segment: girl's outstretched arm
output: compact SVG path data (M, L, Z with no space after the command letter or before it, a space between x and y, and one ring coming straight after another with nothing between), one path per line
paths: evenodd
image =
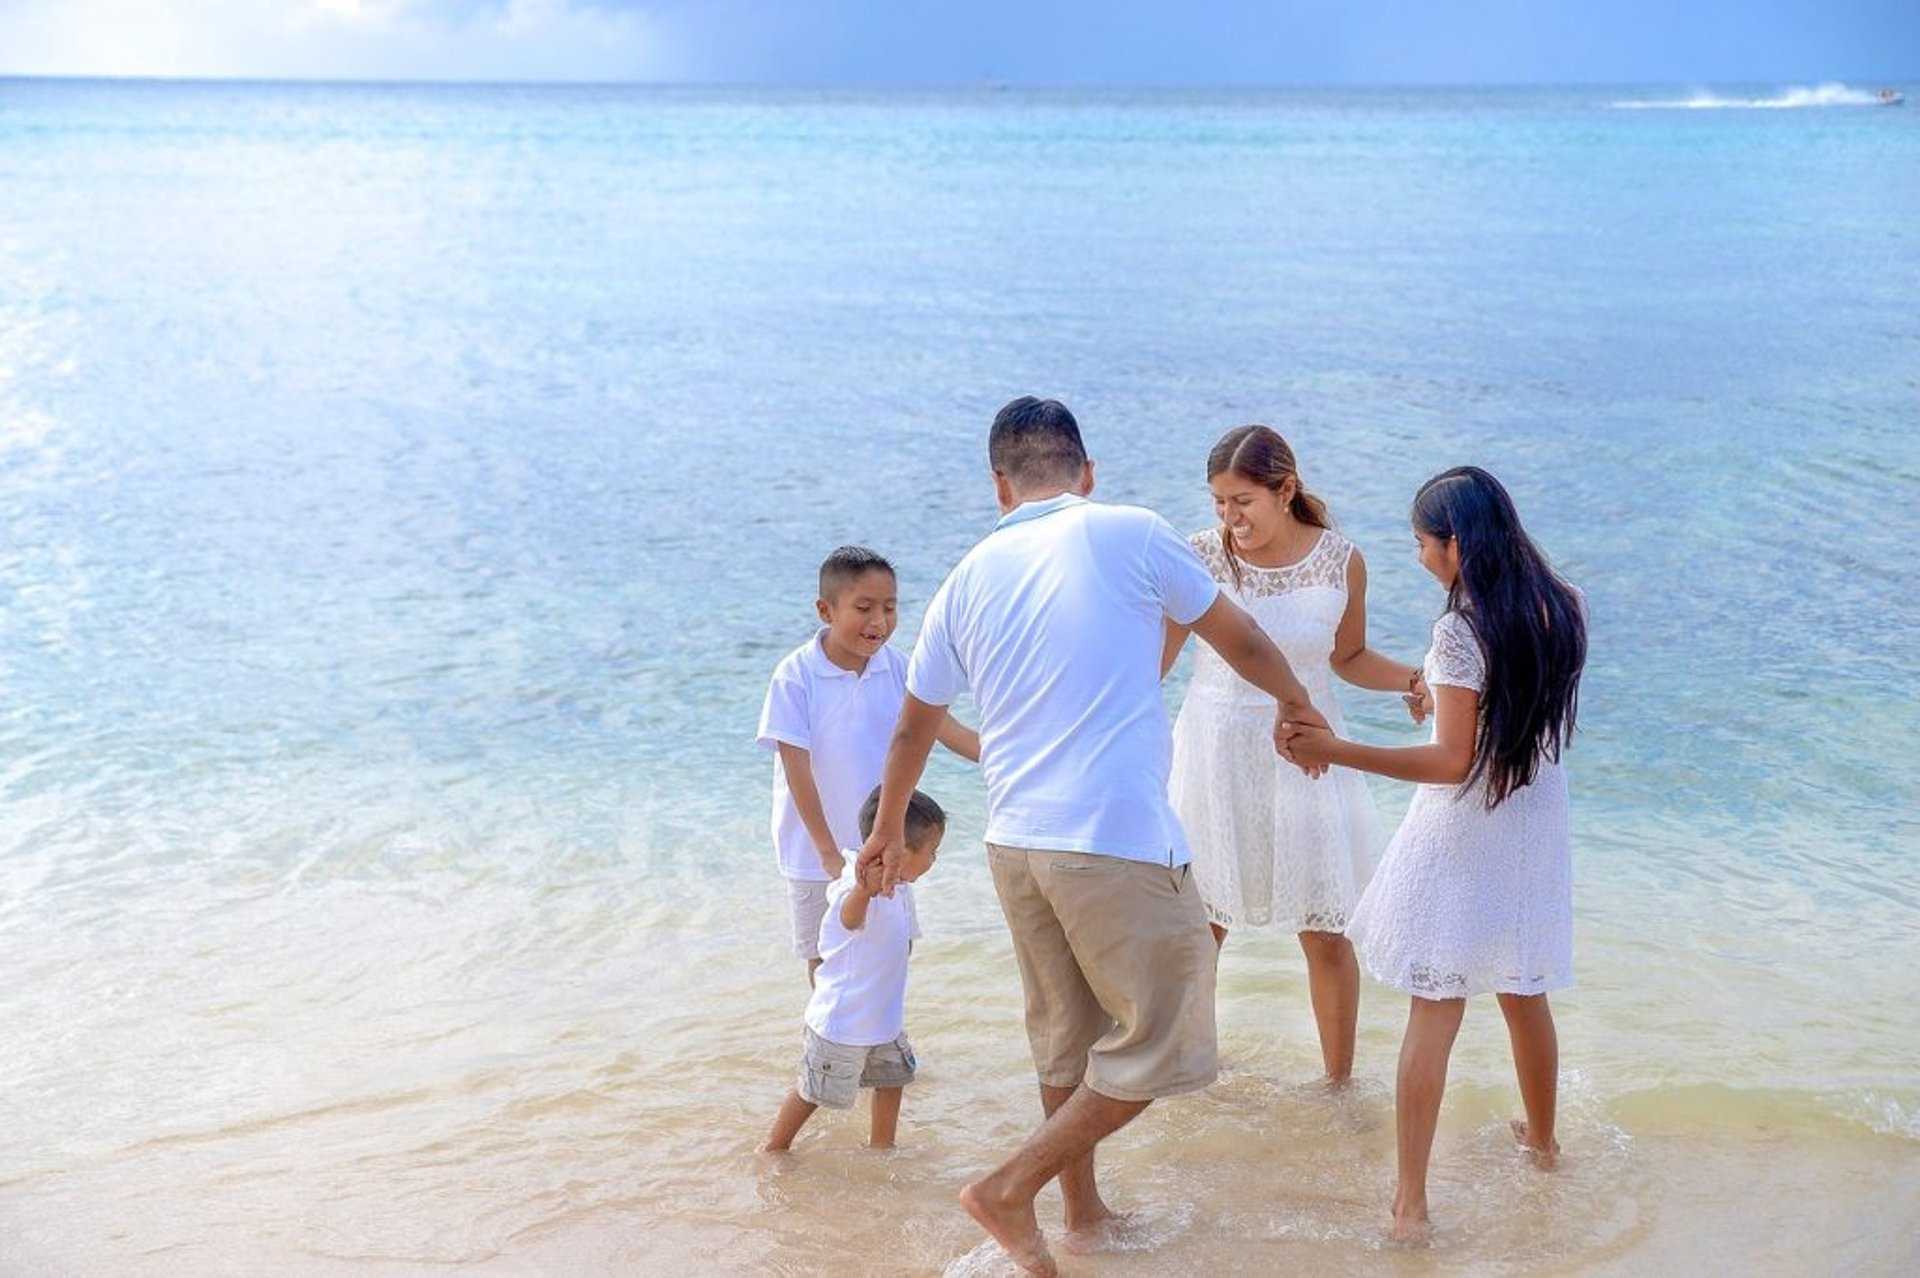
M1296 763L1339 765L1414 783L1456 785L1465 780L1472 768L1478 733L1478 693L1470 689L1442 684L1433 689L1436 697L1435 738L1431 743L1410 747L1379 747L1336 738L1327 728L1289 722L1283 726L1289 750Z

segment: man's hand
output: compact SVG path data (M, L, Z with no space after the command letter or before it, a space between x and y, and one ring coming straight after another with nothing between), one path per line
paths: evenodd
M856 864L856 874L860 882L866 883L870 872L877 869L879 873L877 893L891 898L905 850L904 829L888 830L876 825L871 835L861 849Z
M1298 766L1310 778L1317 779L1325 773L1326 765L1306 762L1294 755L1287 727L1294 724L1327 729L1327 721L1309 700L1279 702L1276 711L1273 740L1276 751L1284 758Z
M1322 775L1332 762L1339 740L1325 724L1309 724L1295 720L1281 721L1275 734L1283 740L1283 748L1288 757L1312 775Z

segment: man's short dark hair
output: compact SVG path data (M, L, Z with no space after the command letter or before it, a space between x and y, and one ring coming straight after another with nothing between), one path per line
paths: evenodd
M916 789L910 795L905 816L904 826L906 846L913 849L923 849L931 839L945 831L946 816L942 808L930 797ZM860 808L857 818L859 831L863 840L872 836L882 789L877 785Z
M1057 400L1023 396L1005 405L994 418L989 439L989 466L1017 489L1053 482L1070 482L1077 478L1088 459L1077 423L1070 411Z
M837 601L839 593L860 576L871 571L882 571L891 576L898 576L890 562L873 550L862 546L846 545L836 549L822 562L819 573L819 598L831 604Z

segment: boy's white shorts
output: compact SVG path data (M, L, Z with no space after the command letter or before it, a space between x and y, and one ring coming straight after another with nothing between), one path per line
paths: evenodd
M820 958L820 936L821 924L826 912L828 880L808 881L787 879L794 953L804 961Z

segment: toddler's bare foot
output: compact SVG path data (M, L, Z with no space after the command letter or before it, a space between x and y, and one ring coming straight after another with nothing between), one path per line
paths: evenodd
M1557 1140L1552 1141L1550 1147L1543 1147L1530 1140L1528 1125L1523 1119L1512 1119L1510 1123L1510 1129L1514 1137L1525 1150L1540 1169L1550 1171L1555 1169L1560 1151L1560 1146Z
M1062 1240L1063 1249L1072 1254L1089 1254L1103 1252L1135 1250L1142 1246L1145 1238L1144 1226L1130 1213L1114 1213L1109 1211L1100 1220L1068 1230Z
M1036 1221L1031 1200L1018 1204L1008 1203L987 1177L968 1185L958 1194L961 1205L1023 1271L1034 1278L1057 1278L1058 1271Z

